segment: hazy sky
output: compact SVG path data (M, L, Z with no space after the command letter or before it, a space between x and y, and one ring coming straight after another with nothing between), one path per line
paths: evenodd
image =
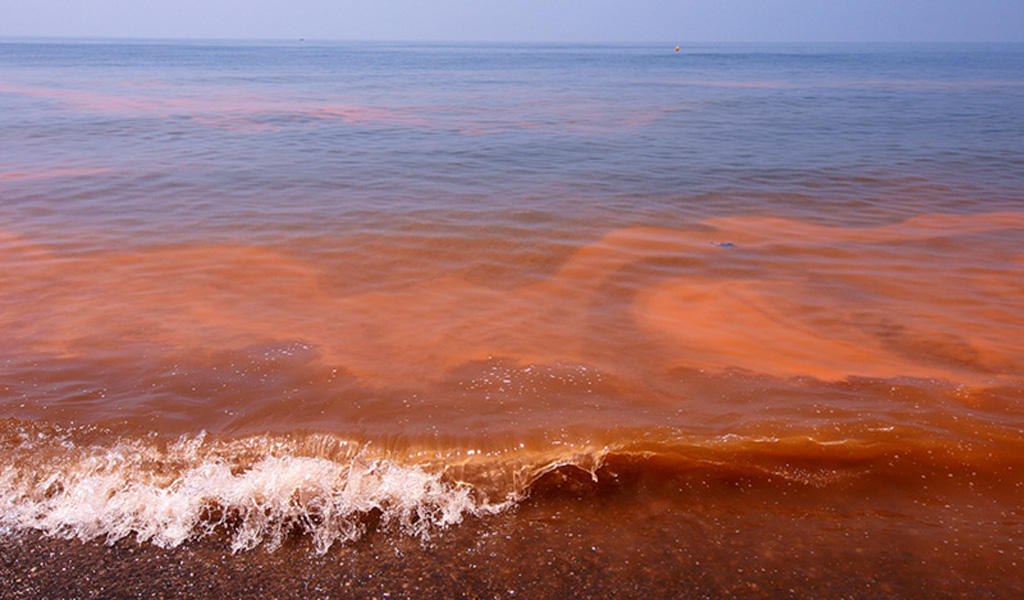
M0 0L0 37L43 36L110 37L432 40L457 41L561 41L662 42L679 43L721 41L1024 41L1024 0L222 0Z

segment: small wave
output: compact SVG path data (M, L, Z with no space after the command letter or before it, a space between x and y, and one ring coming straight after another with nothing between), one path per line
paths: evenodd
M0 532L33 529L58 537L86 540L104 538L109 544L130 536L164 547L175 547L189 540L222 530L229 532L232 551L249 550L262 543L272 550L294 531L311 536L317 552L324 553L335 543L356 540L364 534L368 520L423 538L462 521L465 516L489 514L502 510L508 502L489 502L475 496L470 486L443 480L443 473L417 465L403 465L391 460L356 455L343 460L293 454L296 448L282 441L263 439L254 444L275 447L277 451L255 448L252 440L212 443L205 434L184 437L165 447L155 438L121 439L112 445L80 445L69 435L45 435L38 431L25 431L13 454L20 455L0 468Z
M606 432L615 444L561 443L496 452L461 452L447 445L431 455L414 445L405 449L323 433L262 434L239 438L222 438L202 433L171 440L152 433L120 433L88 426L70 427L10 420L0 423L0 536L31 530L66 539L118 541L129 538L167 548L202 538L227 538L233 552L262 546L273 551L293 534L309 539L317 553L326 553L334 544L356 541L371 531L396 532L425 540L472 517L495 515L527 500L531 502L577 502L580 498L608 492L620 497L658 493L685 503L685 497L740 485L757 491L758 497L823 494L822 501L831 502L855 487L882 493L918 484L918 495L1018 486L1022 452L1018 443L973 445L906 428L868 429L864 439L824 439L804 434L783 437L756 435L689 436L655 430Z

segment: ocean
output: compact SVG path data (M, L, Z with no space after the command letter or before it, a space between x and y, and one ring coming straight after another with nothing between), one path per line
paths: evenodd
M1 598L1009 598L1024 592L1024 45L565 45L392 43L9 40L0 44L0 593Z

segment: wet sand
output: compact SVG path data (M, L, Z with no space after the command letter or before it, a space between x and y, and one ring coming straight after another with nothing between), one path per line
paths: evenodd
M1011 598L1023 591L1008 565L975 567L977 579L932 571L898 543L887 553L868 555L840 546L818 549L801 541L799 535L772 539L757 547L711 539L679 539L679 545L641 545L627 558L611 561L598 548L605 538L587 537L588 522L579 521L535 524L532 537L515 543L515 556L508 556L508 542L491 536L475 538L470 535L486 526L469 523L426 544L410 538L394 539L376 536L318 557L298 542L268 554L260 550L233 555L225 551L225 544L210 541L167 550L123 540L112 548L96 543L48 539L33 535L4 540L0 553L0 578L7 582L0 598L423 598L902 598ZM994 569L1001 576L996 582L987 577ZM792 522L795 535L801 523Z

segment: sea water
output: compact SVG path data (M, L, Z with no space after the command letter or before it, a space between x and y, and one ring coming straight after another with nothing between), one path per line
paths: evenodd
M16 41L0 44L0 521L10 594L90 595L211 594L600 597L947 597L1021 594L1024 533L1024 46L1012 45L616 45L168 42Z

